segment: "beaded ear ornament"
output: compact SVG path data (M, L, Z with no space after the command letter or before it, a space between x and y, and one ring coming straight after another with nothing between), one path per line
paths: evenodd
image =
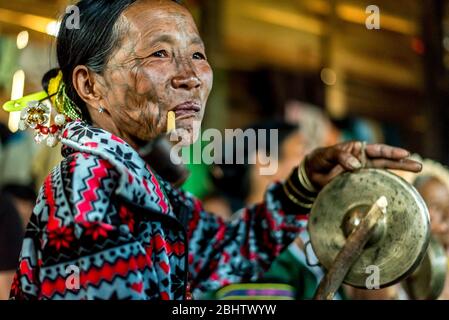
M76 119L81 119L80 112L78 108L67 95L65 90L65 86L62 80L62 73L60 70L58 75L50 80L48 88L48 95L46 91L37 92L19 99L6 102L3 106L3 109L8 112L13 112L20 111L19 130L23 131L30 128L35 132L34 141L39 144L45 141L49 147L55 147L59 142L63 128L66 123ZM52 122L51 115L51 108L44 102L48 99L55 108L57 112Z

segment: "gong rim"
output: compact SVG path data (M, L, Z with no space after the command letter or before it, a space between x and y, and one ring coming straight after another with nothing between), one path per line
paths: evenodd
M369 247L365 247L361 255L351 268L345 278L344 283L359 288L367 288L367 279L370 275L367 271L367 266L379 266L379 288L383 288L399 282L414 272L424 258L429 243L430 233L429 213L424 201L415 188L396 175L385 170L373 169L364 169L353 173L346 172L338 176L323 188L315 201L310 214L308 226L312 248L321 264L328 271L337 255L344 246L346 239L342 224L347 213L356 206L370 206L383 195L387 197L388 203L385 225L385 233L379 241Z
M448 258L443 246L435 237L431 236L428 248L424 258L422 262L415 272L403 281L404 288L409 296L413 299L424 300L433 300L438 298L444 290L445 282L447 275Z

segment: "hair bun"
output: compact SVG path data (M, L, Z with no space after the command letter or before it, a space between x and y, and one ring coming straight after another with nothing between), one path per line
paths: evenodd
M47 93L48 95L48 89L50 82L50 80L58 76L58 75L61 70L60 68L54 68L46 72L42 78L41 83L43 88Z

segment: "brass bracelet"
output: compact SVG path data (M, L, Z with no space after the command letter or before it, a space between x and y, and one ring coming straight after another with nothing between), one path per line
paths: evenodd
M300 182L303 183L305 188L312 193L317 193L317 191L313 185L310 181L306 173L305 168L305 160L303 160L300 165L300 169L298 173L299 173Z
M310 192L308 187L307 187L305 182L302 176L301 166L301 164L299 168L298 166L298 178L300 183L306 190Z
M312 187L308 185L303 175L301 167L299 167L298 170L298 178L301 185L308 191L312 193L315 193L315 191L311 191Z
M307 209L311 209L313 205L313 204L314 203L310 204L303 203L296 198L288 192L288 191L285 184L282 184L283 186L284 191L288 198L294 203L299 206Z
M300 167L301 175L304 180L305 186L307 190L311 192L316 193L317 191L309 179L306 172L305 167L305 160L301 163Z
M314 202L316 198L314 197L307 196L304 194L294 186L293 182L289 179L287 179L287 182L291 189L299 196L309 201Z

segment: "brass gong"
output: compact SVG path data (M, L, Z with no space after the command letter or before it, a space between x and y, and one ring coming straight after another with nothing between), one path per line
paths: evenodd
M431 300L438 299L444 289L445 281L447 273L448 261L443 245L438 242L434 237L431 237L428 249L422 262L413 274L403 281L403 286L407 293L411 299L426 300Z
M377 270L378 279L380 288L394 284L411 274L421 262L426 252L430 236L429 215L426 205L417 191L403 179L385 170L373 169L363 169L353 173L343 173L330 182L319 194L312 208L309 219L308 228L312 247L319 261L324 268L329 270L334 260L345 244L346 239L370 208L381 196L386 196L388 203L387 210L375 227L374 232L357 261L353 264L346 276L344 282L352 286L360 288L366 288L367 278Z

